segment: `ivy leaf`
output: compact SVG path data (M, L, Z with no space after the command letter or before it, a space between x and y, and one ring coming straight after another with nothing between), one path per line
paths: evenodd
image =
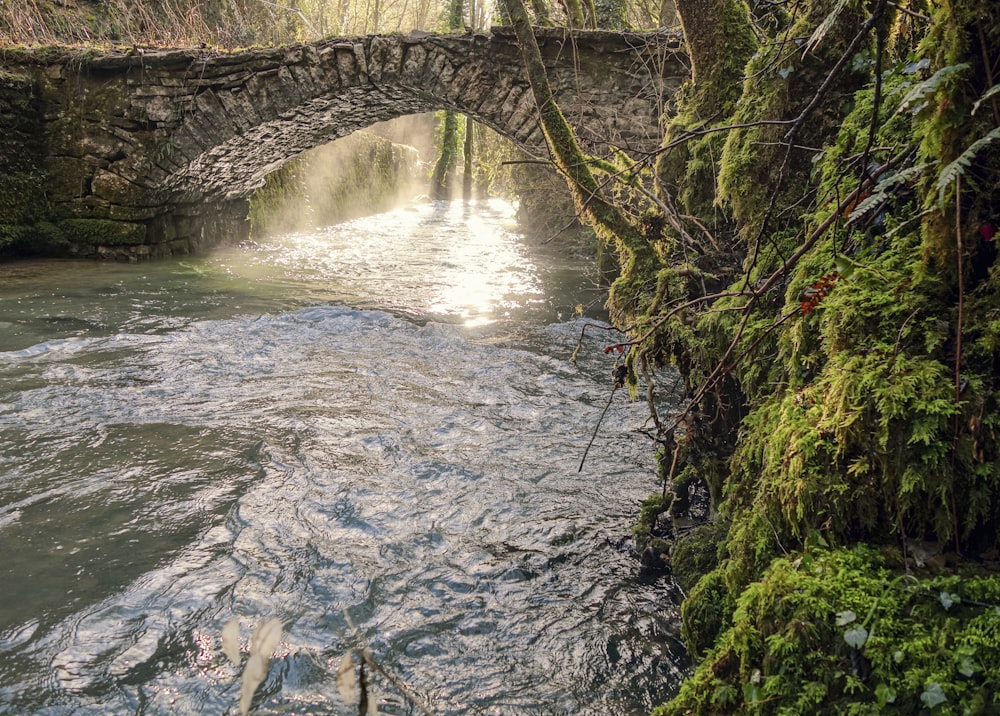
M858 264L843 254L839 254L835 257L834 261L837 271L840 277L846 280L849 280L853 274Z
M879 706L884 706L895 702L896 696L896 691L881 681L876 687L874 692Z
M754 683L746 683L743 687L744 702L748 705L761 700L761 690L759 685Z
M848 645L856 649L860 649L866 643L868 636L868 631L864 627L860 625L844 631L844 639Z
M836 626L845 626L855 621L857 617L853 611L847 610L836 614Z
M947 701L947 697L944 693L942 687L937 683L930 683L925 685L925 689L921 694L920 699L929 710Z
M971 657L966 655L962 657L957 668L959 672L965 677L970 678L980 670L980 667L975 663Z
M942 591L939 596L942 605L946 609L948 609L955 604L961 602L961 599L959 595L946 592L947 591Z

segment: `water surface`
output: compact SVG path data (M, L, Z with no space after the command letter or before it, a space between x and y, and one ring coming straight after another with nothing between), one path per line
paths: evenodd
M642 714L674 691L683 662L669 584L640 574L629 534L640 500L656 489L652 445L638 433L647 409L617 394L582 473L579 459L611 391L604 336L594 331L575 366L568 361L584 322L573 311L600 300L588 259L531 243L514 232L506 205L436 203L191 258L130 265L53 261L0 264L0 712L15 714L142 714L237 713L239 670L222 656L218 634L236 616L245 643L254 625L276 615L286 628L254 706L255 713L356 714L338 696L333 675L348 642L347 613L378 659L443 714ZM376 678L382 713L413 712L398 692Z

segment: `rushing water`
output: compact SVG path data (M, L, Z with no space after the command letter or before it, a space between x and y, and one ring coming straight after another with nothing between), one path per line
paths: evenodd
M253 706L256 713L356 714L338 695L334 674L348 643L347 614L384 668L405 681L441 714L642 714L676 688L682 656L669 584L640 574L628 534L640 500L656 488L651 444L636 432L647 409L617 393L582 472L577 465L611 390L601 333L587 338L577 366L568 361L582 328L573 306L596 299L587 261L530 246L511 229L509 206L428 204L204 257L131 265L45 261L0 266L0 714L237 714L240 670L223 657L218 637L224 624L237 616L245 644L254 625L276 615L286 630ZM413 712L396 689L374 676L382 713Z

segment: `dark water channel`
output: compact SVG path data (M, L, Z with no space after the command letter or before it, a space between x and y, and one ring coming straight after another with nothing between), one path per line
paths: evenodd
M239 672L222 654L218 635L235 615L245 640L255 624L277 615L285 634L253 707L260 714L348 714L333 680L351 617L380 661L445 714L642 714L674 690L682 657L669 584L640 575L628 535L640 499L656 489L652 446L637 432L647 409L618 394L582 473L576 467L610 391L610 361L596 332L575 367L568 361L581 327L573 306L598 299L588 261L534 248L513 232L509 206L428 204L209 256L129 266L55 261L0 264L0 714L237 714ZM376 678L381 713L411 713L398 693Z

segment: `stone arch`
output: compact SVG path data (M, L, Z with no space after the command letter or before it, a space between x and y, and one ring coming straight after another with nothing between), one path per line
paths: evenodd
M206 50L140 51L95 58L56 61L36 73L45 113L53 118L46 124L48 155L43 162L57 180L53 198L63 216L132 223L142 243L162 247L153 254L187 250L207 243L206 233L233 234L223 226L245 221L245 200L270 172L303 151L390 118L442 109L459 111L533 152L543 152L544 142L512 32L499 27L489 34L435 35L426 33L323 40L312 44L221 53ZM599 154L612 145L639 152L656 150L665 103L687 74L677 36L663 33L613 33L539 29L537 34L556 97L585 146Z

